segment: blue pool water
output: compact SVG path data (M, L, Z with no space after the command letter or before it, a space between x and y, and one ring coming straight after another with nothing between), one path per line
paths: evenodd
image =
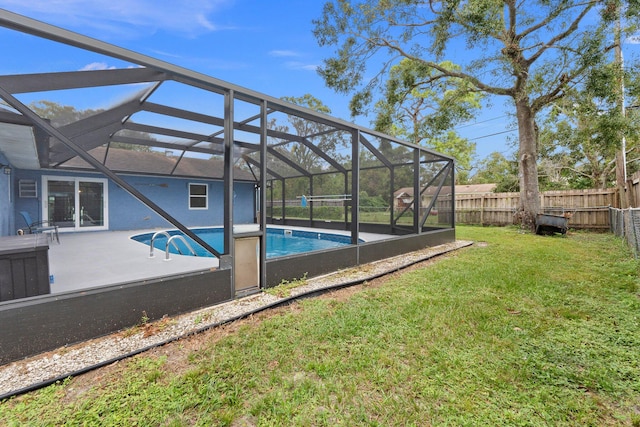
M273 258L288 255L346 246L350 244L350 236L337 235L335 234L296 230L267 228L266 237L267 258ZM195 234L219 252L223 253L223 228L199 228L192 230ZM191 239L187 237L179 230L166 231L171 235L181 235L187 240L198 256L212 256ZM160 251L165 251L167 239L164 235L158 235L154 241L154 248ZM190 254L188 248L179 239L174 239L181 251L172 246L170 252L176 254ZM132 236L131 239L149 245L154 232Z

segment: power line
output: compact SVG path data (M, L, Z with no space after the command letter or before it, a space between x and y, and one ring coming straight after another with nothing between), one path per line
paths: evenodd
M501 119L509 116L505 115L501 115L503 116L500 116L488 119L481 121L463 125L459 126L454 128L454 130L460 129L473 126L495 120Z
M491 134L480 136L478 137L468 138L466 139L473 140L474 140L486 138L502 134L513 132L517 130L518 129L509 129L511 130L507 130Z

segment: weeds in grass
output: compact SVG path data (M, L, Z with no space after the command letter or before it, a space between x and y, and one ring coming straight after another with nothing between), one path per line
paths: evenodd
M172 370L166 358L140 356L123 363L124 368L78 396L73 396L74 379L4 402L0 407L0 422L9 425L265 425L415 425L640 426L640 358L640 310L638 263L620 241L606 234L572 233L565 238L535 236L510 228L458 227L459 239L488 242L453 253L424 269L418 269L395 276L383 286L371 287L346 299L319 298L300 301L293 309L241 327L234 333L188 356L188 369Z
M271 288L266 289L265 292L278 297L283 298L291 296L291 290L307 284L307 272L301 278L289 281L283 279L278 285Z

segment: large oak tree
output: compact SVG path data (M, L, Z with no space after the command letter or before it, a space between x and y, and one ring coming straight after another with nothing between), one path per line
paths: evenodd
M527 1L505 0L331 0L324 5L322 16L314 22L314 33L321 46L336 46L335 55L325 60L319 71L329 86L343 93L353 93L351 108L354 115L362 113L384 81L389 68L405 57L434 70L433 79L463 79L469 83L470 90L509 99L518 124L520 201L516 219L525 226L532 227L540 207L537 165L537 137L536 114L564 95L567 89L580 83L582 77L591 69L612 60L616 22L622 9L627 12L627 22L636 15L639 0L533 0ZM460 70L443 67L440 63L444 58L462 65Z
M421 63L416 63L405 58L390 69L382 99L376 103L376 112L375 129L400 138L418 145L422 145L455 158L456 184L464 183L468 180L476 147L475 143L459 136L452 128L460 123L470 120L481 106L480 102L482 98L480 93L468 91L468 82L462 79L433 79L433 74L437 72ZM445 61L439 65L449 69L459 69L456 65Z

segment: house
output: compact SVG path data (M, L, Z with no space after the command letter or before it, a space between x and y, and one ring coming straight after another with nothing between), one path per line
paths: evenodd
M403 209L410 207L413 203L413 195L414 191L413 187L404 187L394 192L394 210Z
M33 220L54 222L61 232L71 231L128 230L167 227L166 221L113 182L94 170L82 159L74 157L61 168L53 169L38 167L33 169L13 168L11 174L4 177L12 202L2 206L13 206L13 221L6 221L1 231L3 235L13 235L28 225L16 212L27 211ZM173 216L179 218L187 226L219 226L223 224L223 163L216 158L177 157L164 152L150 151L137 151L128 149L99 147L88 151L91 156L104 160L104 164L147 197L157 203ZM256 223L256 179L247 171L236 167L234 174L234 221L238 223ZM10 147L4 147L5 158L12 159L14 152ZM19 143L24 146L32 142L27 138Z

